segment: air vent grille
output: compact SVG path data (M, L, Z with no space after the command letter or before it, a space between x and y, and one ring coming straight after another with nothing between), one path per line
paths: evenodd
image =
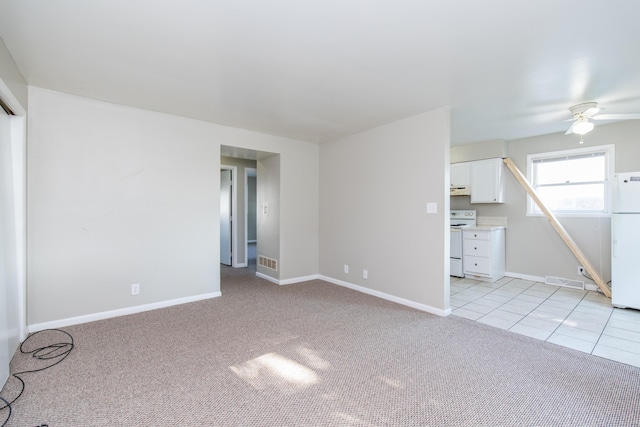
M573 280L550 276L545 276L545 284L560 286L577 289L585 290L585 285L584 281Z
M277 261L277 260L263 256L264 255L259 255L258 258L258 265L267 268L271 270L276 271L278 270Z

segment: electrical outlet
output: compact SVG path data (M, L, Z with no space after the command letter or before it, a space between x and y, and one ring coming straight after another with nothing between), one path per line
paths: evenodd
M344 273L348 274L349 272L349 265L345 264L344 267Z
M363 270L362 274L363 278L364 279L368 279L368 270L364 269Z
M138 295L140 292L140 284L136 283L131 285L131 295Z

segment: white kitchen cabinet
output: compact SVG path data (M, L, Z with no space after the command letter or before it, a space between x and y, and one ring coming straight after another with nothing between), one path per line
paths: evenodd
M450 187L468 187L470 184L470 166L471 162L464 162L462 163L456 163L450 165Z
M504 164L502 158L495 158L470 162L470 178L471 192L470 203L504 203L505 194Z
M465 278L469 278L486 281L494 282L505 276L505 231L504 227L496 226L486 226L484 227L476 227L463 230L463 262Z

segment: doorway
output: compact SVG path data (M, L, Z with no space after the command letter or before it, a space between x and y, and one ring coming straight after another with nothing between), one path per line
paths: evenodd
M223 251L221 247L221 286L225 283L225 275L251 274L256 275L260 269L256 261L259 253L276 259L279 254L279 181L273 179L274 174L279 177L280 163L264 159L276 157L280 159L278 154L221 145L220 170L235 168L236 174L231 177L232 218L231 234L232 250L231 265L223 263ZM221 187L221 218L223 213L222 202L228 200ZM268 209L265 214L258 207L260 203L267 205ZM220 235L221 243L225 241L222 230ZM225 181L221 175L221 185Z
M233 201L233 177L235 170L231 167L225 166L221 166L220 175L220 263L226 265L231 266L236 254L232 247L235 241L234 234L232 231L234 223L233 215L235 214L235 207Z

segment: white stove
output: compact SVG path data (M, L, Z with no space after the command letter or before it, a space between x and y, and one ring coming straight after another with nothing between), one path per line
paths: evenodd
M450 210L450 276L464 277L463 258L462 260L463 248L462 228L468 227L476 225L476 210Z
M469 226L476 226L476 210L450 210L450 226L452 227L459 228Z

